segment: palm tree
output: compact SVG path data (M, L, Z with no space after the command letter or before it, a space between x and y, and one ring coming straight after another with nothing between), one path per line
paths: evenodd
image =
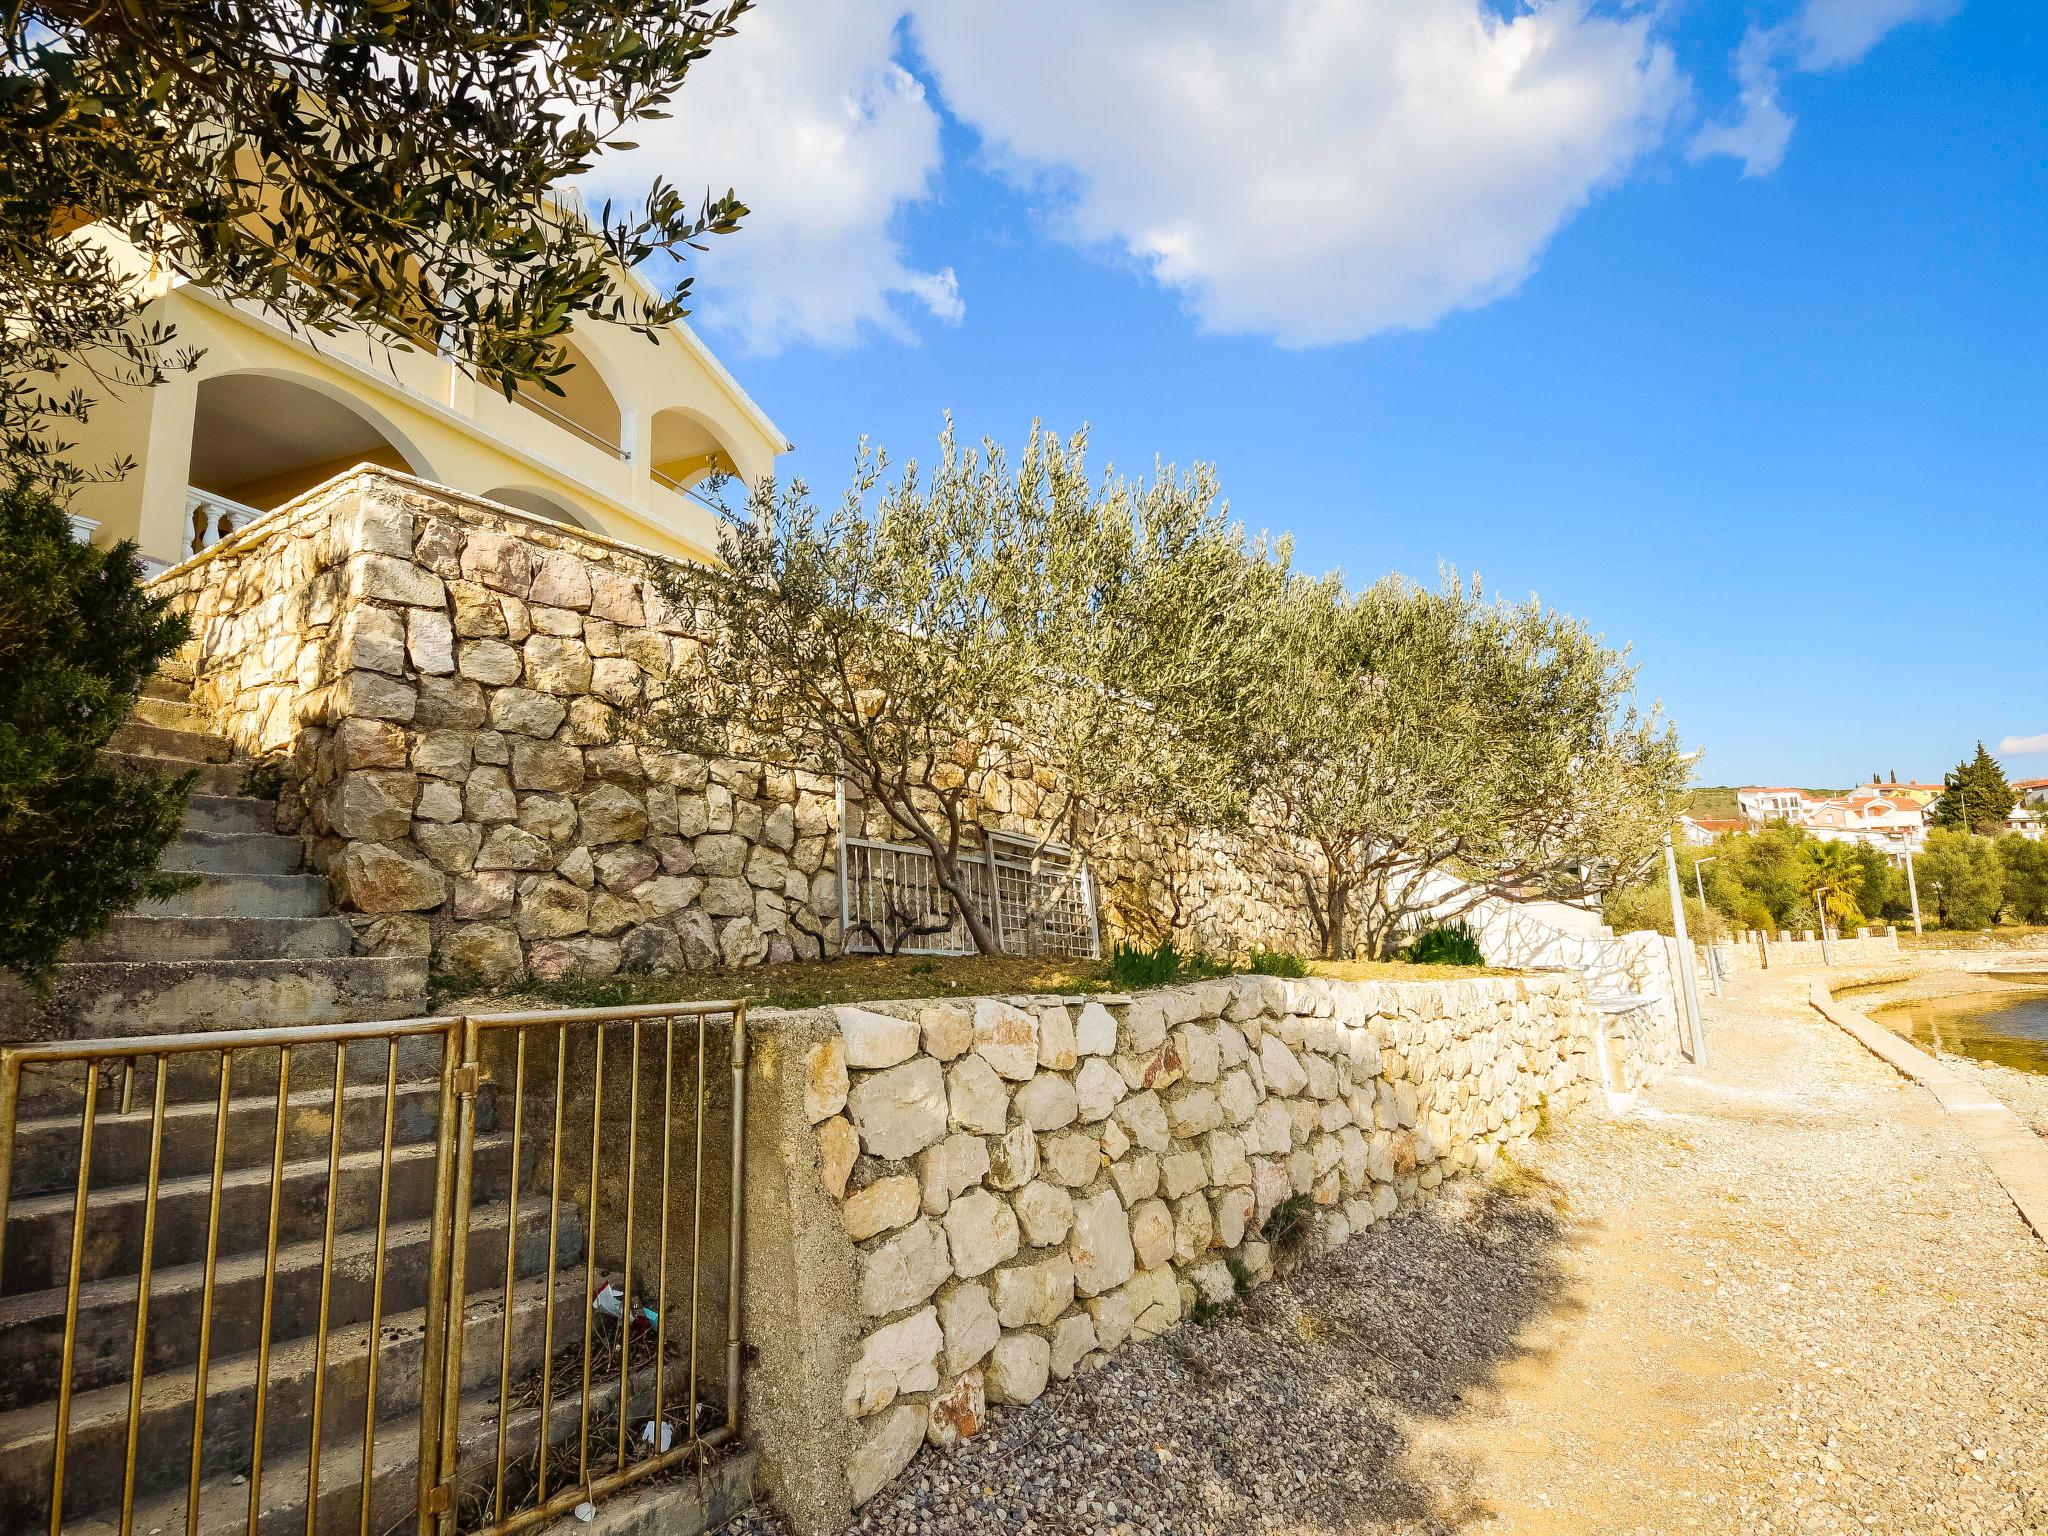
M1840 842L1815 840L1805 843L1800 850L1800 885L1814 901L1819 920L1824 923L1832 919L1837 927L1846 927L1861 921L1861 913L1853 892L1861 882L1862 868L1851 845ZM1819 892L1827 890L1823 911Z

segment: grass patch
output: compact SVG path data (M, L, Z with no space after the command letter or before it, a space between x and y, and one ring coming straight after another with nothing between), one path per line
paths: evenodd
M598 978L530 979L497 989L480 985L472 979L438 972L429 979L429 1008L436 1012L489 1012L524 1007L592 1008L742 998L756 1008L798 1009L861 1002L1011 995L1083 995L1124 991L1233 974L1231 965L1208 957L1178 957L1180 967L1160 981L1137 981L1116 973L1114 961L1009 956L911 957L860 956L733 969L719 968L670 976L626 975ZM1371 961L1317 962L1307 962L1308 975L1340 980L1409 981L1513 974L1506 971Z

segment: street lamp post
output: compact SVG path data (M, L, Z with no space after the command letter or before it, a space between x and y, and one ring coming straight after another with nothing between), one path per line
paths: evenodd
M1704 1037L1690 940L1682 902L1682 892L1671 835L1667 830L1662 839L1668 889L1680 962L1678 967L1681 976L1685 1003L1690 1019L1692 1058L1696 1066L1704 1064Z
M1922 916L1917 891L1913 851L1909 846L1906 851L1906 865L1908 873L1909 896L1911 904L1913 924L1916 937L1923 936Z
M1708 932L1702 938L1706 953L1709 979L1714 995L1718 997L1722 995L1719 954ZM1707 914L1707 905L1704 893L1702 870L1704 864L1716 861L1713 856L1695 859L1695 871L1696 887L1704 921Z

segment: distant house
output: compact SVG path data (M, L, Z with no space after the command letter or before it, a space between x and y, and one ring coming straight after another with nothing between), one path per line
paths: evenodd
M1805 793L1797 788L1746 786L1737 790L1737 806L1741 820L1752 825L1758 825L1777 820L1785 820L1798 823L1803 821L1810 802Z
M2020 796L2006 822L2009 830L2034 840L2040 840L2048 836L2048 778L2012 781L2011 787Z
M1684 814L1680 819L1682 841L1688 846L1699 847L1711 846L1721 835L1749 830L1750 824L1738 818L1698 818Z
M1850 792L1855 795L1867 794L1909 800L1923 808L1929 807L1941 797L1944 788L1940 783L1872 781Z
M1820 840L1846 842L1875 847L1897 859L1924 846L1927 823L1926 807L1903 795L1872 793L1867 786L1844 796L1811 803L1803 823L1811 835Z

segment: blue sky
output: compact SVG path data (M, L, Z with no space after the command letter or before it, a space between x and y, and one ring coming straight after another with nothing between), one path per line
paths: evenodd
M1214 462L1238 518L1295 534L1302 565L1427 578L1446 560L1515 596L1533 591L1635 649L1643 686L1706 753L1702 781L1847 784L1876 771L1934 778L1982 739L2044 739L2005 758L2014 776L2048 776L2048 534L2039 511L2047 478L2048 58L2036 6L1972 0L1808 0L1772 5L1486 7L1464 0L1280 11L1219 0L1122 18L1051 3L1022 32L940 0L914 7L779 0L779 14L706 66L704 99L629 161L688 184L732 180L758 216L702 264L699 325L797 446L787 467L833 495L862 433L901 456L927 455L948 408L964 433L1017 442L1035 416L1062 430L1089 423L1098 460L1142 471L1155 459ZM1393 84L1379 66L1394 55L1422 65Z

